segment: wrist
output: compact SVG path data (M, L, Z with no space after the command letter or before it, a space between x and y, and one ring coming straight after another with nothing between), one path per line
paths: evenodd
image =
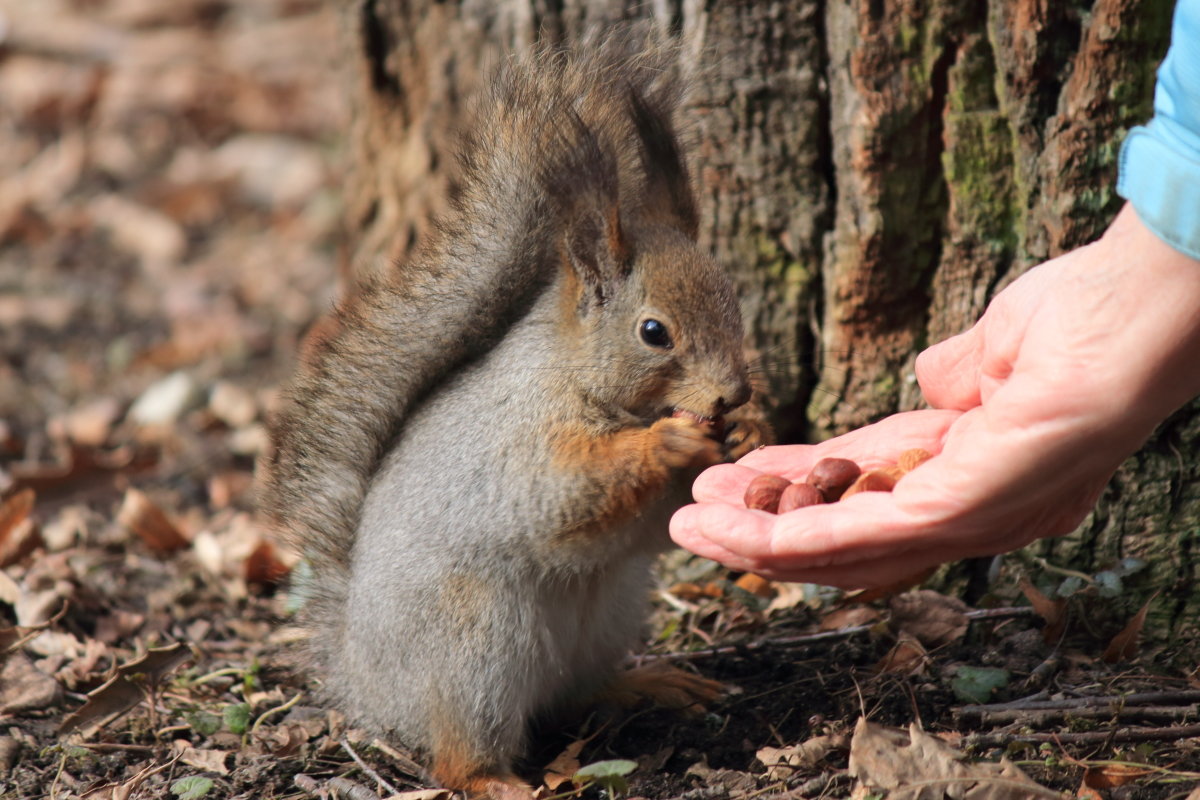
M1102 269L1111 270L1113 302L1128 308L1127 318L1121 323L1125 328L1111 357L1125 360L1129 367L1127 391L1132 394L1133 409L1144 411L1152 426L1200 393L1200 284L1200 258L1192 257L1165 240L1144 221L1131 203L1127 203L1095 246L1101 248Z

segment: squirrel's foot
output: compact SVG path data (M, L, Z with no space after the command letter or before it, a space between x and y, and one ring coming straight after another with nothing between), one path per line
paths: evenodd
M725 692L724 684L660 662L627 670L619 674L604 695L605 700L623 707L632 707L644 700L665 708L691 714L703 712L708 704L720 698Z
M727 414L724 436L721 446L721 452L724 460L728 462L736 461L748 453L762 446L773 443L774 436L770 426L767 422L760 406L753 401Z
M688 416L673 416L659 419L651 426L650 431L657 435L660 456L663 462L670 467L708 466L717 463L721 460L720 444L710 437L711 429Z
M527 783L510 773L462 775L460 771L440 766L436 759L430 771L435 781L445 787L463 792L469 800L533 800L534 789Z

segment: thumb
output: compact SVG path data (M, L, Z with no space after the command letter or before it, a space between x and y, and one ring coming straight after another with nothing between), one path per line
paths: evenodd
M927 349L918 355L915 365L917 379L926 400L934 408L965 411L981 405L980 382L983 342L980 326L976 325L968 331L945 340Z

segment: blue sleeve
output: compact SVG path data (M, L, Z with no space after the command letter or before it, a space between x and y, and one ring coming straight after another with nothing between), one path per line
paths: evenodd
M1131 130L1122 147L1117 192L1133 205L1143 223L1173 247L1200 260L1200 0L1179 0L1175 8L1170 49L1158 72L1154 101L1154 117L1148 124Z

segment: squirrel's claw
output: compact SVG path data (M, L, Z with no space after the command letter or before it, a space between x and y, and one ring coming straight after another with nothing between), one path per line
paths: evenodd
M721 450L724 461L733 462L750 452L765 445L773 443L773 432L766 420L760 407L753 401L729 413L727 418Z

